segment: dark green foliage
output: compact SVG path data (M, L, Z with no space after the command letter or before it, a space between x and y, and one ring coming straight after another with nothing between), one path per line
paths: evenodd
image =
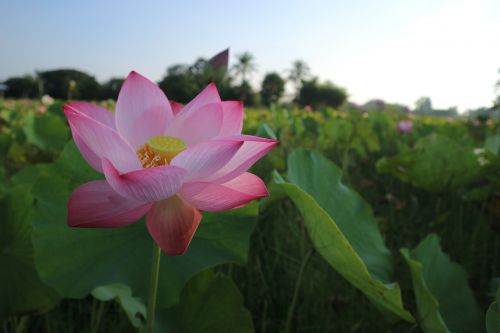
M167 75L158 83L160 88L166 93L168 98L177 102L186 103L198 93L197 88L197 83L193 79L190 74L189 67L182 65L175 65L167 68Z
M204 88L210 83L215 83L220 95L223 100L242 100L246 106L256 105L258 101L255 93L247 81L242 81L241 85L235 85L232 77L228 75L227 70L227 51L223 51L208 61L200 57L194 64L190 65L177 64L169 67L165 76L158 84L160 88L164 91L169 99L182 103L187 103L199 93Z
M259 103L257 99L258 97L253 90L253 89L250 84L245 81L241 85L234 87L233 88L234 95L235 97L234 99L238 100L243 101L244 105L247 106L253 106Z
M8 98L34 98L39 96L37 80L31 76L27 75L22 77L14 77L7 79L4 83L7 87L5 93L4 91L4 96Z
M166 76L158 83L160 88L164 91L169 99L182 103L187 103L193 98L204 88L210 83L215 82L220 94L223 99L237 99L238 94L235 89L231 85L230 78L226 76L224 67L220 68L214 68L205 60L200 58L192 65L173 65L168 68Z
M101 86L99 96L100 99L109 99L116 100L118 97L119 92L123 83L125 79L123 78L113 78L107 81Z
M39 76L43 84L43 91L54 98L65 99L70 99L93 100L99 98L100 90L100 86L93 76L78 70L70 69L58 69L60 70L47 71L38 73Z
M250 312L244 308L243 298L234 282L229 278L220 274L214 275L211 270L207 270L193 277L186 285L181 294L179 304L172 308L161 312L159 316L159 324L155 331L160 332L172 332L195 333L213 332L222 333L252 333L254 330L252 319ZM168 327L166 330L164 326Z
M331 83L319 83L316 78L308 81L304 81L300 89L299 94L297 101L300 105L304 106L309 105L313 107L328 106L333 108L337 108L344 103L347 97L346 93L343 89L336 86Z
M182 103L187 103L193 98L204 88L211 82L215 83L221 95L224 99L234 99L234 93L231 88L230 79L226 74L228 69L229 50L227 49L212 57L208 61L202 58L197 59L195 63L191 65L178 64L168 67L165 77L158 83L160 88L166 93L168 98L174 101Z
M268 106L278 101L284 92L285 82L280 76L279 74L275 73L267 73L262 83L261 91L262 103Z

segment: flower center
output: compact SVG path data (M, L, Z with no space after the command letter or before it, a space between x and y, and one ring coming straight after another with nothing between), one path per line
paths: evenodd
M137 154L144 168L150 168L164 165L168 165L175 156L187 148L187 147L183 141L175 137L165 136L155 136L148 140L143 146L138 149Z

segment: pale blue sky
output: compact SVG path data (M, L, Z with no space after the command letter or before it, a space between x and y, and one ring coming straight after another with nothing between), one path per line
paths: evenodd
M489 0L351 1L272 1L109 1L1 0L0 5L0 79L41 70L65 67L72 67L89 72L102 81L114 76L125 76L132 68L154 80L159 80L169 65L176 63L191 63L199 56L208 57L229 46L233 55L247 50L255 55L259 70L253 79L257 85L262 75L271 70L285 71L294 59L302 59L309 64L314 74L346 88L355 102L363 102L373 97L411 105L419 96L430 95L436 107L458 106L462 110L490 104L494 96L493 85L498 78L497 71L500 66L500 0Z

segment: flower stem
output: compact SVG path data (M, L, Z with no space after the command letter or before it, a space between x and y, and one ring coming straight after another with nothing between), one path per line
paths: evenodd
M146 333L153 333L153 327L155 314L157 295L159 275L160 263L161 254L161 250L158 245L154 244L153 246L152 263L150 281L150 285L148 305L147 312Z
M296 282L293 296L292 301L289 307L285 327L285 333L290 333L294 314L298 299L298 296L302 282L303 275L306 267L312 256L315 250L311 249L306 255L303 259L301 264Z

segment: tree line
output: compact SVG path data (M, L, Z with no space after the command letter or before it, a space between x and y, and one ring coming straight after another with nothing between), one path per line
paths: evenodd
M168 98L181 103L185 103L191 99L204 87L210 82L214 82L218 87L221 97L225 100L242 100L247 106L262 105L268 106L283 100L286 81L290 82L294 89L294 95L287 100L302 106L318 107L323 106L338 107L347 99L346 91L330 82L322 82L311 74L309 66L301 60L294 61L287 73L270 72L265 74L258 90L253 89L250 81L257 70L255 58L251 53L247 52L236 55L236 62L232 67L228 67L228 49L209 59L199 58L192 64L176 64L168 67L164 76L158 83L159 87L167 94ZM72 69L59 69L48 71L40 71L32 75L9 78L3 82L4 86L4 96L8 98L37 98L47 94L55 98L62 99L95 100L116 99L124 78L113 78L101 84L90 74Z

